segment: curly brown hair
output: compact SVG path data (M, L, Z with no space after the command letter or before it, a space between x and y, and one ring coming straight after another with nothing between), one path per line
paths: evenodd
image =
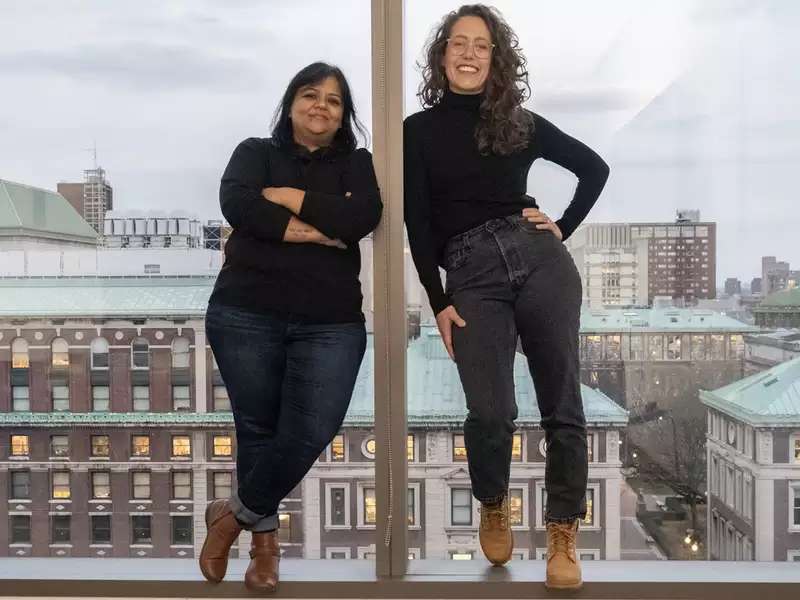
M487 80L475 137L481 154L509 155L526 147L532 136L534 127L532 115L520 105L532 95L526 67L527 61L520 48L518 38L497 9L480 4L464 5L445 16L428 41L425 52L426 64L419 64L423 80L417 94L424 108L433 107L440 102L449 85L442 62L453 25L460 17L473 16L481 18L486 24L495 47L492 54L490 74Z

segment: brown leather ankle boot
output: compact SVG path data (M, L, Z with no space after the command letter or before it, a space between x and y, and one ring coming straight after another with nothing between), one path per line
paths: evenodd
M280 554L277 531L260 533L253 533L250 554L251 559L245 574L245 584L251 591L268 592L273 592L277 587L279 579L279 566Z
M495 566L501 566L510 560L513 549L513 537L509 522L509 512L508 495L505 495L502 500L493 505L482 504L480 508L480 516L479 539L481 547L487 559Z
M546 579L545 586L550 589L563 589L572 590L579 589L582 585L582 578L580 565L576 555L576 543L579 521L577 520L567 523L547 522L547 541L548 545L547 556Z
M215 500L208 505L205 512L205 520L207 528L207 534L199 558L199 563L202 574L210 582L217 583L223 579L226 573L230 548L238 536L242 529L236 520L226 500Z

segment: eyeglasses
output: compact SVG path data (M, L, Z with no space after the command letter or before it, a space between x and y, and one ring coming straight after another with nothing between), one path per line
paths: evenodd
M484 38L476 38L470 41L466 36L459 35L451 38L447 38L448 47L450 48L454 55L459 56L463 55L471 44L476 57L481 58L488 58L495 45Z

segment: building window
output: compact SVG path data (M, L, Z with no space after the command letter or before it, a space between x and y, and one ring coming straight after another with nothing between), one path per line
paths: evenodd
M712 334L710 337L710 358L713 360L722 360L725 358L724 349L724 336L720 335Z
M514 433L512 439L512 450L511 459L512 461L521 462L523 458L522 451L522 433Z
M363 513L363 525L375 525L377 520L376 509L375 487L371 487L369 488L363 488L363 503L362 507Z
M177 500L192 499L192 473L189 471L174 471L172 474L172 498Z
M92 496L93 499L109 499L111 496L110 472L106 471L92 471L91 474Z
M25 499L29 499L31 490L30 471L24 470L26 471L11 471L11 494L9 500Z
M414 484L416 485L408 488L407 504L407 522L409 527L414 527L419 525L417 518L417 496L419 488L418 484Z
M230 435L215 435L213 438L213 457L232 457L232 439Z
M55 338L51 344L51 361L52 367L58 368L69 367L69 349L66 340L62 338Z
M131 366L135 369L145 369L149 368L149 343L145 338L139 337L133 341L131 348L131 360L132 358Z
M790 482L790 492L791 504L790 504L792 513L791 518L792 527L796 528L800 528L800 482Z
M52 520L51 543L56 544L68 544L71 540L70 532L71 526L71 515L53 515Z
M92 411L97 412L109 412L110 408L109 386L95 385L92 388Z
M176 516L172 516L172 545L188 545L193 543L192 524L192 516L188 515L180 515Z
M213 472L213 499L228 499L232 493L232 472Z
M172 344L172 368L190 368L190 343L188 339L183 337L177 337Z
M70 407L69 386L57 385L52 386L52 410L55 412L69 411Z
M586 491L586 515L582 522L582 527L596 527L595 516L595 503L596 493L599 489L596 484L591 484ZM537 527L545 527L546 521L547 492L542 483L537 483L537 492L541 499L540 509L537 515Z
M583 525L591 527L595 525L594 498L594 494L595 490L592 488L586 489L586 515L583 521Z
M344 434L337 434L333 439L330 445L330 458L331 462L345 462L345 451Z
M191 457L191 440L190 436L184 435L174 435L172 438L171 448L172 446L172 452L171 456L174 458L187 458ZM215 450L216 452L216 445Z
M743 358L744 354L744 347L743 336L740 334L731 334L729 340L729 352L728 357L734 359L739 359Z
M523 513L523 490L520 488L511 488L509 491L509 523L513 526L521 526L524 524Z
M413 434L407 434L407 462L414 462L416 457L415 452L415 438Z
M587 441L587 452L588 462L594 462L594 445L595 437L594 433L586 433Z
M292 523L291 513L279 513L278 518L279 516L278 541L281 543L291 543L292 539L291 531Z
M108 341L104 338L95 338L91 343L91 369L109 369L109 346Z
M150 472L146 471L134 471L132 474L132 485L133 491L132 495L133 499L150 499L151 495Z
M132 390L133 404L133 412L148 412L150 409L150 390L149 386L133 386Z
M110 457L110 438L106 435L91 435L91 457Z
M464 434L453 434L452 441L453 439L453 462L463 462L467 461L467 452L466 450Z
M451 560L473 560L474 553L471 551L449 551L449 556Z
M471 526L473 521L472 516L472 496L470 488L451 488L451 524L454 526Z
M644 360L644 350L643 346L644 342L644 339L642 335L631 335L630 340L630 360L634 360L639 361Z
M606 335L606 360L621 360L621 335Z
M31 544L30 525L31 515L12 515L10 519L10 544Z
M51 457L64 458L69 458L69 438L65 435L55 435L51 436L50 455Z
M102 515L91 515L91 544L111 544L111 515L106 514Z
M11 344L12 354L12 369L25 369L29 368L30 364L28 346L28 342L21 338L15 338Z
M10 444L11 450L11 456L18 457L28 457L30 454L29 435L12 435Z
M191 409L190 390L189 386L180 385L180 386L172 386L173 408L174 411L183 411Z
M792 459L795 464L800 464L800 434L792 439L792 446L791 453Z
M29 386L12 386L12 412L30 412Z
M71 498L70 487L70 473L67 471L54 471L52 474L52 498L65 500Z
M132 515L131 519L132 539L132 544L149 544L152 542L151 533L151 515Z
M150 439L148 435L132 435L132 446L131 453L132 457L150 457Z
M648 339L649 357L650 360L663 360L663 335L651 334Z
M706 356L706 350L705 335L691 335L691 360L698 361L705 360Z
M350 523L349 514L349 487L343 484L332 484L326 483L326 497L327 503L326 522L329 527L349 527Z
M599 335L585 335L586 351L586 359L593 361L598 361L602 360L602 337Z
M667 359L674 360L679 360L681 357L681 335L667 335Z
M223 411L231 411L230 401L226 387L222 384L217 386L213 386L213 410L218 412Z

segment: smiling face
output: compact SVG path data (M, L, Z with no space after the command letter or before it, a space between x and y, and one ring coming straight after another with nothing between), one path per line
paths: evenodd
M463 94L480 94L484 89L491 69L492 41L488 27L482 18L474 16L465 16L458 19L452 26L442 64L452 92ZM483 53L487 56L478 56Z
M337 80L331 76L317 83L304 86L298 89L291 106L290 116L292 124L295 141L300 144L314 148L330 145L342 123L343 113L343 106L342 93Z

